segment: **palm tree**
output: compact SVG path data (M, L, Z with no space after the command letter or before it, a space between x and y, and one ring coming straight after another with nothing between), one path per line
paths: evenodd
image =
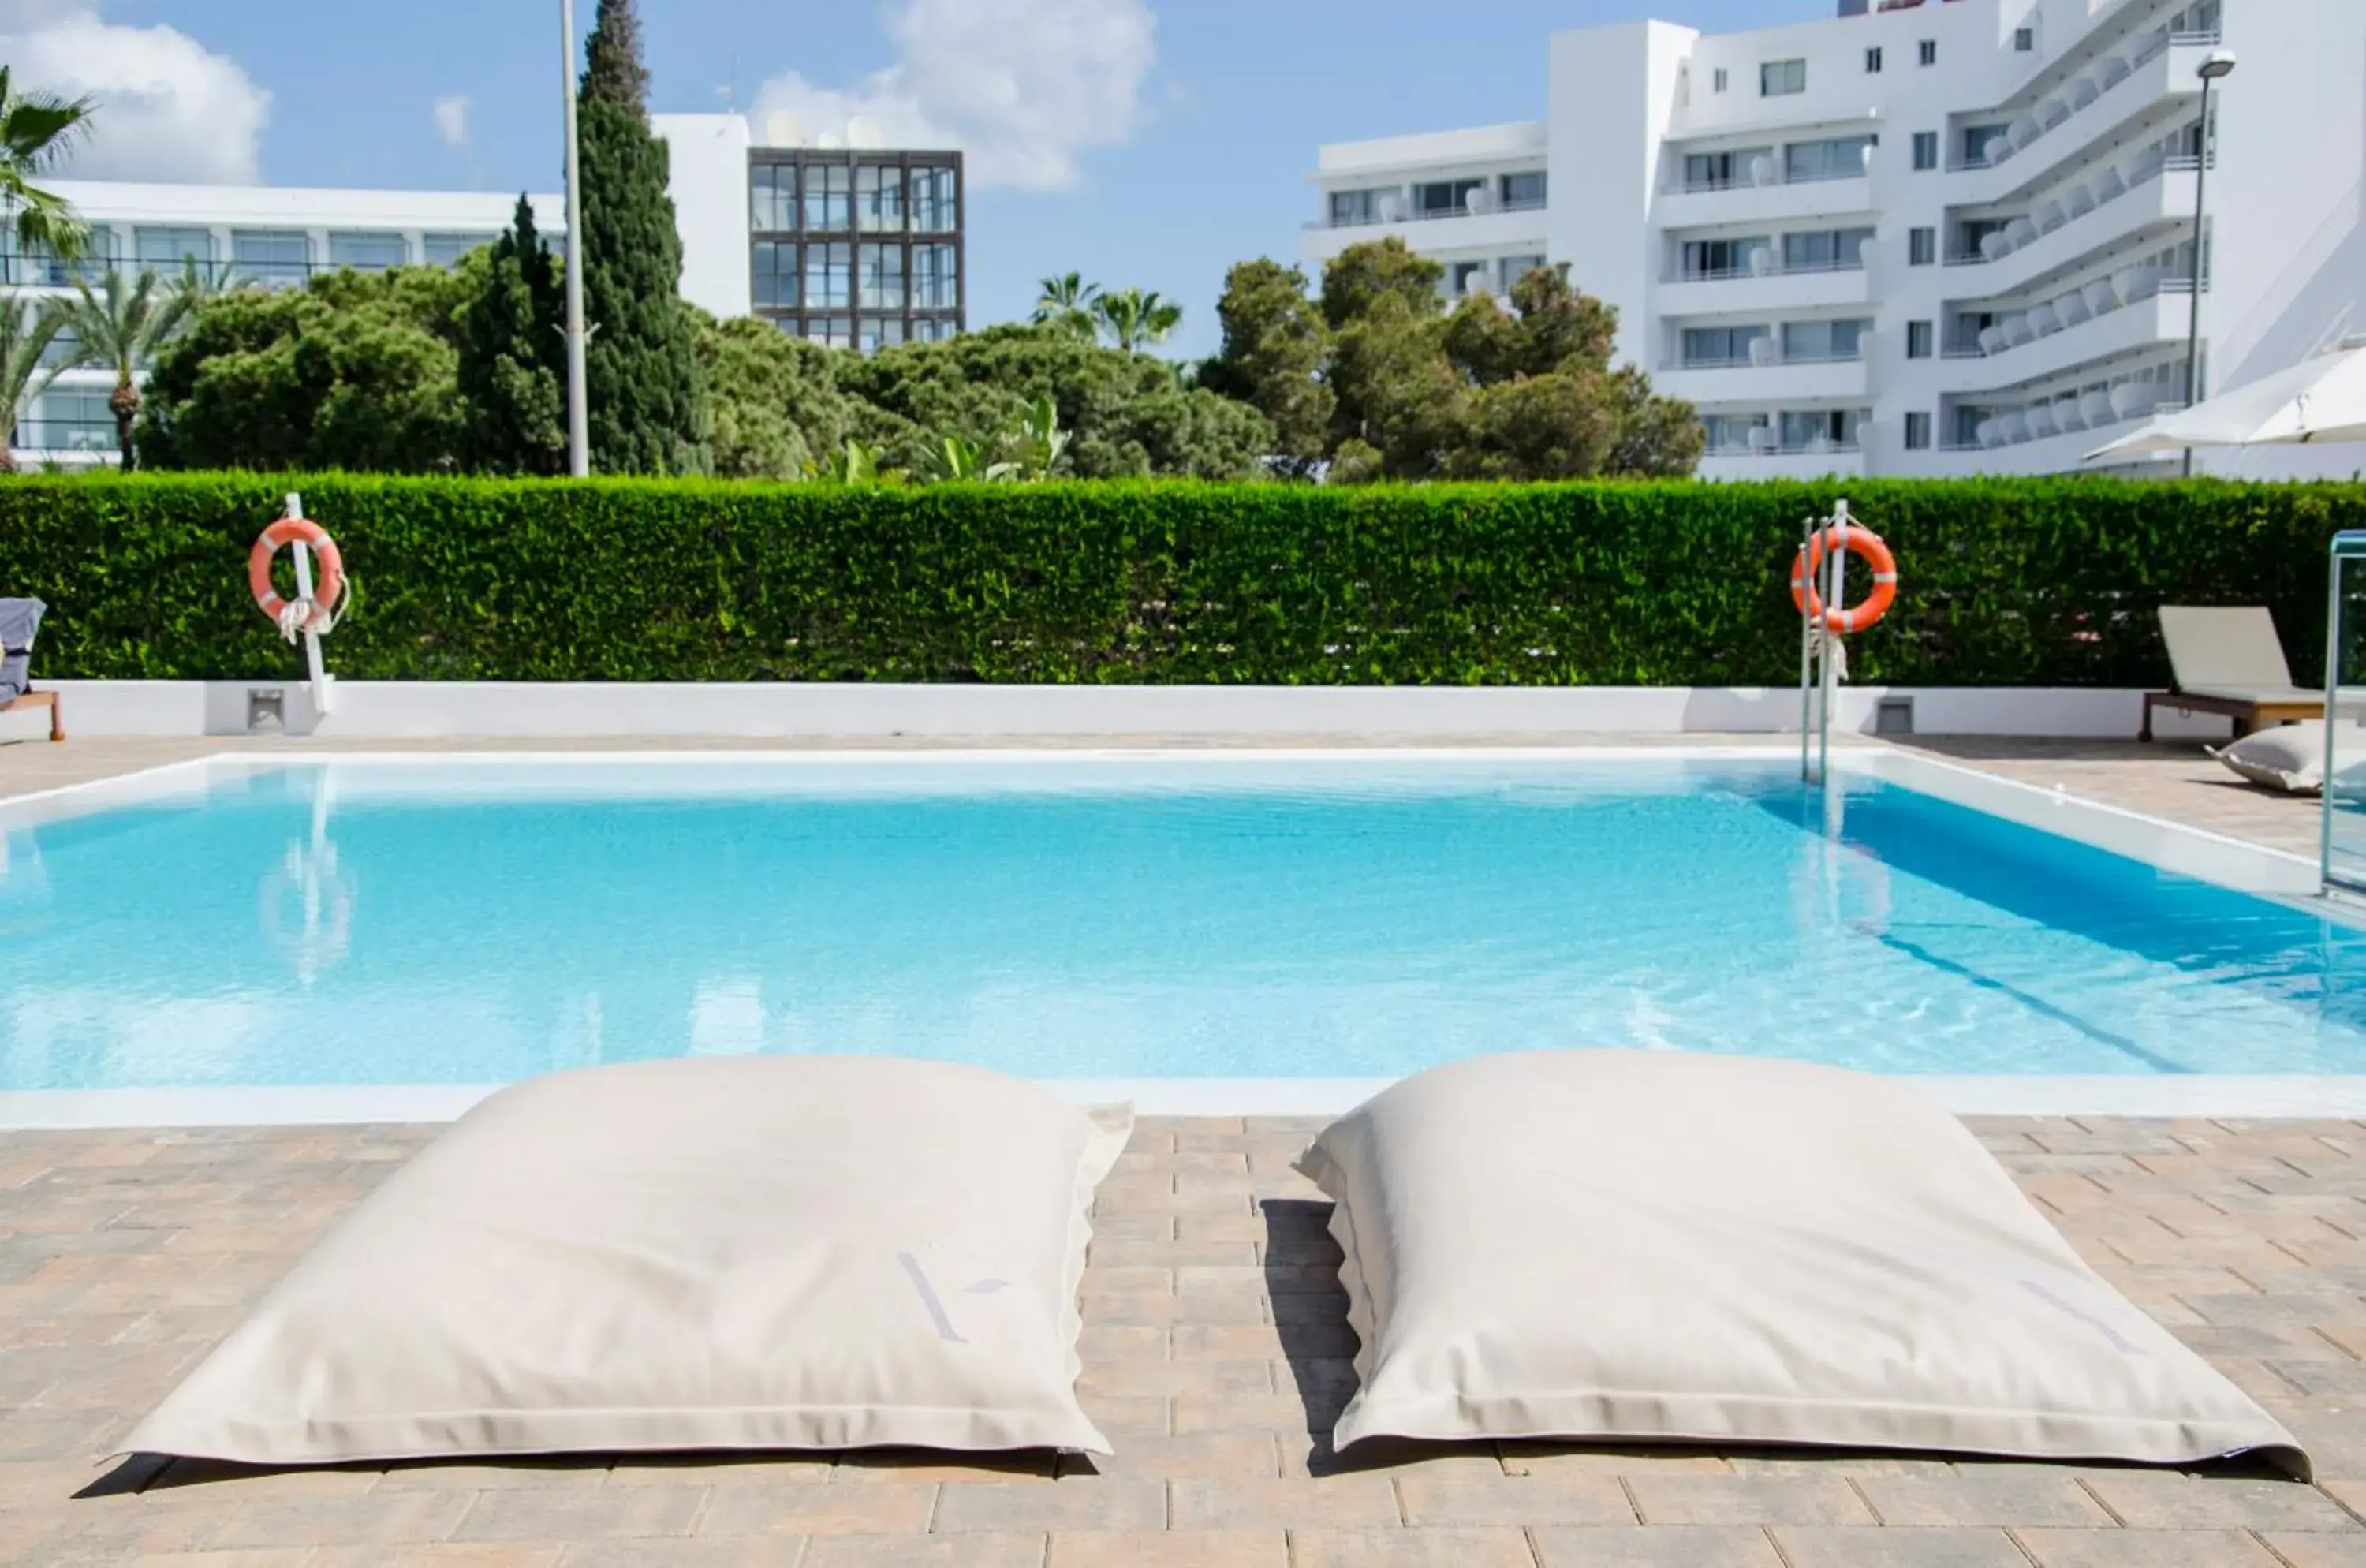
M80 137L93 109L89 98L68 100L46 93L17 95L11 85L9 68L0 64L0 194L20 254L45 252L62 260L79 256L88 243L89 230L63 198L31 183L60 159Z
M1182 312L1179 305L1165 300L1157 291L1131 288L1100 294L1092 306L1100 328L1119 349L1129 354L1143 346L1164 341L1179 322Z
M117 381L107 404L117 422L122 468L128 471L135 466L131 432L142 401L136 378L164 342L179 328L190 310L190 294L162 288L153 271L143 272L136 284L128 286L121 272L109 270L96 293L84 281L76 281L77 298L64 305L67 322L79 341L80 363L114 370Z
M1094 335L1094 310L1102 294L1098 285L1085 283L1078 272L1072 271L1065 275L1043 277L1040 282L1038 298L1031 320L1035 325L1054 325L1086 337Z
M252 279L238 272L232 265L216 263L201 267L193 256L184 256L181 274L171 284L172 296L183 316L192 316L208 302L220 295L257 286Z
M44 364L47 351L64 325L64 312L52 303L39 305L22 296L0 297L0 392L14 423L27 403L45 389L65 367ZM0 439L0 472L15 472L12 428L6 439Z

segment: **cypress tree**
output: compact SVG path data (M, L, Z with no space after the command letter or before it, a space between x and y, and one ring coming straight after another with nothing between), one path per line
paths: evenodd
M481 287L468 305L459 324L457 382L465 402L462 458L468 467L479 471L550 475L566 471L565 361L563 286L557 265L536 231L531 207L522 193L511 226L492 245Z
M674 209L668 193L668 152L650 131L646 107L648 74L642 63L638 21L633 0L601 0L579 95L582 235L570 237L570 265L582 265L588 325L596 327L586 352L591 451L594 470L604 472L704 472L711 465L705 391L696 355L693 323L678 295L682 255Z

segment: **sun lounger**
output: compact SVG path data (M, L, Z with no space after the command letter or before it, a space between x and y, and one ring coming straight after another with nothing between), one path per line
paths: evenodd
M2153 739L2153 712L2160 706L2231 717L2236 739L2263 726L2324 716L2323 693L2294 685L2270 610L2263 606L2163 606L2159 610L2161 628L2173 671L2173 691L2146 694L2140 740Z
M51 742L65 739L58 693L51 691L34 692L29 687L29 657L32 642L47 606L41 600L31 598L0 598L0 713L39 708L49 709Z
M2173 1465L2249 1452L2302 1474L2308 1463L2292 1437L2259 1405L2085 1264L1962 1122L1910 1089L1882 1077L1793 1062L1666 1052L1541 1051L1469 1059L1398 1083L1323 1133L1299 1166L1331 1198L1360 1385L1335 1431L1340 1448L1370 1438L1785 1444Z

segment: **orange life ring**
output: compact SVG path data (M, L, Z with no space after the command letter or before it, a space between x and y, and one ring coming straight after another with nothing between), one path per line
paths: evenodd
M318 524L301 517L276 520L261 533L250 552L249 567L250 587L256 603L265 615L277 625L289 606L276 592L272 575L274 559L280 547L299 541L314 552L316 571L313 595L298 626L309 625L328 616L339 602L344 587L341 554L335 543Z
M1862 526L1837 524L1815 535L1795 558L1791 579L1792 597L1802 616L1820 620L1826 630L1837 634L1847 634L1871 627L1885 616L1896 599L1898 574L1893 554L1880 537ZM1826 608L1815 585L1829 549L1842 547L1864 559L1872 568L1874 589L1870 598L1853 608Z

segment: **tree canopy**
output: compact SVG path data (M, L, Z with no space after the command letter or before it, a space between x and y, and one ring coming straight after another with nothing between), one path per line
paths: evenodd
M1560 268L1533 269L1513 286L1510 310L1484 293L1448 307L1440 293L1443 267L1392 239L1351 246L1324 266L1319 298L1309 299L1304 273L1267 260L1233 267L1219 306L1224 346L1201 371L1201 384L1253 404L1270 418L1279 434L1278 458L1300 472L1324 467L1334 480L1459 479L1542 479L1689 473L1700 452L1703 436L1688 405L1656 396L1641 371L1611 367L1617 312L1574 288Z

